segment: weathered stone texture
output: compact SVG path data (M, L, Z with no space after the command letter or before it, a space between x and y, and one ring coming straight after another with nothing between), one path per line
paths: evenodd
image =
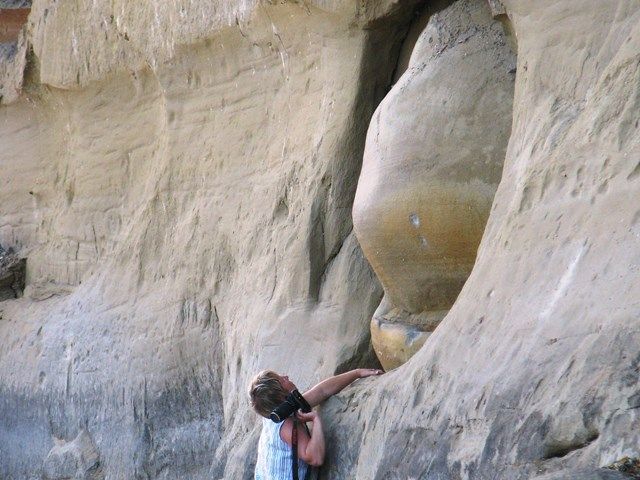
M0 303L0 474L1 478L220 479L252 478L258 424L245 401L245 382L260 368L284 369L304 388L326 375L371 360L369 321L383 294L352 232L351 211L370 117L390 86L400 45L415 2L335 0L300 2L70 1L36 0L10 63L3 62L3 106L0 111L0 244L27 258L25 296ZM487 222L473 223L473 239L482 237L475 265L458 298L423 347L406 364L381 377L364 380L323 406L328 444L325 479L443 479L621 478L622 472L602 469L624 457L637 458L640 441L638 380L640 376L638 213L640 140L638 121L640 5L628 0L502 0L517 38L518 59L511 131L503 171ZM480 98L509 115L497 85L486 81L487 63L476 66L472 34L440 54L481 76L463 92L495 92ZM402 124L424 129L422 104L439 95L428 82L402 112ZM458 87L433 113L446 125L470 118L452 107L465 104ZM505 126L488 115L476 136L495 153ZM448 88L467 81L443 63ZM454 158L465 142L441 152L442 158ZM471 183L466 193L475 199L479 192ZM453 53L468 52L468 65ZM452 2L452 10L474 2ZM493 189L482 198L488 208Z
M355 230L366 256L384 286L385 298L372 319L372 334L377 354L386 368L396 368L416 352L451 307L471 270L502 170L502 165L510 132L515 61L500 23L492 19L489 7L482 0L457 1L432 15L413 50L408 68L379 106L370 125L353 212Z
M286 2L135 3L35 2L24 35L33 48L20 98L0 109L0 206L0 242L28 257L25 297L2 303L0 330L0 478L93 473L71 446L81 430L91 436L104 478L249 478L253 463L257 425L244 396L248 379L260 368L286 369L302 387L343 368L374 361L367 323L382 293L352 234L351 211L369 117L389 87L411 3L377 2L375 12L361 2L333 2L327 6Z
M25 285L25 281L26 259L20 257L11 251L5 251L0 245L0 301L17 298L22 295Z
M451 311L421 349L407 364L364 388L346 393L326 410L326 417L336 419L330 432L333 444L349 444L358 454L335 448L330 478L526 479L553 473L552 478L605 478L614 474L596 470L624 456L637 456L640 432L637 417L639 340L637 221L638 163L640 148L637 105L639 80L640 6L632 2L536 1L503 1L511 16L519 44L512 131L502 176L473 271Z

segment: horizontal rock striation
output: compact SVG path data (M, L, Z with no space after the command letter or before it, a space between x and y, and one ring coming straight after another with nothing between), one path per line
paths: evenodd
M338 370L376 361L370 346L368 321L382 293L352 233L351 210L369 117L388 89L414 2L225 2L72 2L35 1L22 36L26 70L14 97L5 96L0 111L0 242L28 258L25 297L1 303L0 333L0 478L77 475L105 478L246 478L252 473L258 424L245 399L247 379L261 368L285 369L303 387Z

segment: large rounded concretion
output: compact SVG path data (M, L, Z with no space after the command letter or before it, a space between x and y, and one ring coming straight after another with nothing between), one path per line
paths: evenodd
M366 256L384 286L385 297L372 320L372 341L383 366L388 369L404 363L423 343L452 305L471 271L501 173L503 160L510 132L515 66L515 59L500 23L493 19L486 0L460 0L432 14L412 53L409 67L379 106L370 124L353 210L355 231Z

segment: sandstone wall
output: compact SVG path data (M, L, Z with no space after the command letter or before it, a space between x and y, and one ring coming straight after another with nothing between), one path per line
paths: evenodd
M500 22L494 19L486 1L457 1L444 8L436 5L427 10L427 23L412 51L408 68L376 110L368 132L363 164L353 208L354 226L366 256L384 287L385 295L372 320L372 338L376 353L387 370L399 366L418 350L450 309L471 271L501 173L507 143L510 135L515 59Z
M262 367L286 370L303 387L349 365L376 361L370 349L368 321L382 293L354 238L350 216L368 120L388 88L412 3L385 2L220 2L92 3L35 1L22 39L26 45L6 67L22 74L19 61L28 64L25 77L13 77L22 90L18 100L8 94L0 111L1 244L28 257L25 297L0 304L0 477L5 478L231 478L250 477L258 423L249 411L245 396L247 380Z
M330 445L350 445L349 450L337 447L330 453L335 459L325 478L432 479L631 478L602 468L623 456L638 457L638 412L638 259L638 159L640 136L638 129L639 32L640 6L633 2L538 1L512 0L503 2L513 23L519 49L512 129L503 172L473 271L451 311L415 356L402 367L334 401L325 416L334 420L330 435Z
M0 304L0 478L251 478L258 429L245 401L245 383L256 370L267 367L286 371L304 388L324 376L372 359L368 324L383 294L352 233L351 212L370 117L396 77L404 70L400 46L414 11L414 2L333 0L298 2L95 2L37 0L10 61L3 61L0 118L0 244L28 257L25 297ZM626 478L599 468L625 456L638 457L638 248L638 118L640 6L630 0L505 0L489 2L494 15L513 31L518 56L512 124L504 167L471 275L449 312L415 356L396 370L351 387L324 407L329 452L323 479L511 479ZM461 68L448 79L452 95L468 82L465 59L452 57ZM485 9L483 0L431 3L438 12L464 4ZM405 109L403 123L420 125L421 108ZM412 103L395 90L396 101Z

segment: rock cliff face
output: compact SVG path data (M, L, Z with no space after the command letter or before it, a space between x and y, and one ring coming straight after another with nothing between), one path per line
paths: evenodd
M20 97L0 109L1 138L0 244L28 258L25 297L0 304L0 477L17 479L43 475L54 479L87 474L82 468L98 465L105 478L244 478L250 475L258 430L245 398L248 379L260 368L287 369L302 387L347 366L376 361L370 347L368 323L382 293L352 234L351 210L369 118L389 87L403 33L414 8L376 1L356 8L356 2L284 3L230 2L119 4L104 2L34 2L23 39L29 47L16 52L6 70L27 63ZM85 444L100 457L97 462L78 461Z
M24 297L0 302L0 478L223 479L251 478L259 426L244 397L247 380L262 367L285 371L303 388L334 372L375 362L368 328L380 301L397 309L414 326L434 311L448 312L410 361L383 376L350 387L324 407L329 450L322 479L505 479L630 478L624 473L600 468L626 456L639 456L638 238L640 42L640 5L633 1L531 0L421 2L382 0L159 2L43 0L32 3L28 21L1 65L0 154L0 245L27 259ZM422 278L455 278L438 308L425 303ZM381 287L359 248L350 219L358 187L354 218L363 247L381 281ZM419 259L409 269L392 256L402 248ZM421 236L437 250L426 255L409 241ZM509 34L518 50L514 89ZM373 189L371 166L388 181ZM381 210L378 226L363 217ZM403 57L413 51L404 76Z
M623 456L638 457L638 390L640 350L638 346L638 204L639 118L638 114L640 5L628 2L539 1L504 1L517 37L518 59L512 130L502 175L473 271L452 309L423 347L408 363L376 382L351 390L329 407L326 418L334 419L330 445L350 445L335 449L327 478L426 478L433 479L630 478L601 468Z

